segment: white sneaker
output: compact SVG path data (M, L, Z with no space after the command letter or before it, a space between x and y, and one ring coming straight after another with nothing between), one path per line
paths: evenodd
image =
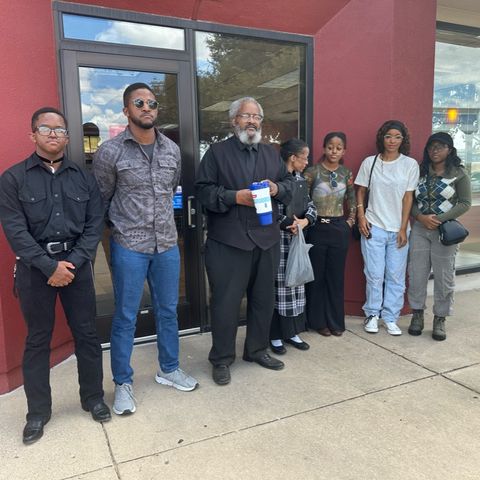
M133 390L132 385L125 383L120 385L116 384L115 387L115 397L114 401L113 408L114 413L118 415L131 414L136 411L135 398L133 394Z
M169 373L158 372L155 377L156 382L164 385L171 386L179 390L184 391L192 391L199 385L197 380L187 374L179 368Z
M369 333L378 333L378 323L379 317L376 315L371 315L364 319L364 330Z
M395 322L388 322L384 321L384 325L388 333L391 335L397 336L402 335L402 332Z

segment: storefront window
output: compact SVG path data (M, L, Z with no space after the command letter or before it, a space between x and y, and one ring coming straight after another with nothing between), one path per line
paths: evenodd
M264 109L265 120L262 126L263 142L277 144L292 137L305 137L305 65L306 49L305 45L281 41L277 41L223 34L196 32L197 74L200 132L200 151L202 156L211 143L226 139L231 133L228 111L231 102L243 96L255 97Z
M235 100L245 96L254 97L262 106L265 118L262 124L263 142L278 146L282 142L293 137L299 137L306 140L305 83L306 46L290 42L269 40L226 34L195 32L199 121L200 157L204 155L210 144L229 138L232 131L228 115L230 104ZM246 303L244 298L239 316L243 320L246 314Z
M452 135L458 152L463 161L471 179L472 193L472 209L460 219L469 230L470 234L465 243L461 244L457 262L457 269L476 267L480 267L480 131L479 127L480 99L480 69L472 67L480 64L480 29L455 25L439 22L437 29L434 99L432 131L447 131Z

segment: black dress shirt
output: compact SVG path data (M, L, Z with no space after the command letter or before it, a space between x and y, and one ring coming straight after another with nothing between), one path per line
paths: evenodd
M54 173L47 169L38 155L34 153L28 158L5 171L0 179L0 217L4 231L12 249L23 263L40 269L47 277L51 276L58 266L54 256L49 256L44 248L46 243L59 241L76 240L75 245L65 260L71 262L78 268L85 262L93 259L102 233L104 214L104 210L100 192L93 176L65 157L59 169Z

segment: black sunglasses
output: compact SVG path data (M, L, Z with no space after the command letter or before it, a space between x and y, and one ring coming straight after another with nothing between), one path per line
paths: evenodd
M329 176L330 178L330 184L332 188L336 188L338 185L337 180L336 182L337 177L337 173L335 171L331 171Z
M142 99L138 99L138 98L133 100L133 104L134 104L136 108L143 108L144 104L146 103L148 107L152 110L156 110L158 106L158 102L154 100L149 99L145 101Z

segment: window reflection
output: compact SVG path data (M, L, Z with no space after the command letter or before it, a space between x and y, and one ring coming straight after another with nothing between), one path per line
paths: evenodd
M85 162L90 168L96 151L101 143L121 133L127 125L127 120L123 112L123 92L128 85L137 82L143 82L151 87L159 104L156 125L164 135L180 145L179 130L179 117L177 97L177 76L173 74L89 67L79 67L81 110L82 114ZM95 264L95 284L97 304L97 313L99 317L113 315L114 300L110 266L109 229L105 228L102 239L97 249ZM181 274L179 304L186 303L184 252L182 187L179 186L173 201L174 215L178 233L178 243L181 254ZM146 283L140 309L148 311L151 307L151 297Z
M268 143L278 143L292 137L305 137L305 107L303 99L305 94L305 46L293 43L250 38L232 35L197 32L196 37L198 97L200 118L200 150L202 155L211 143L227 138L231 132L228 116L228 110L232 101L244 96L254 97L261 103L265 114L265 119L262 125L263 140Z
M457 261L457 268L467 268L480 265L480 231L479 227L480 205L480 134L479 125L480 103L480 70L471 67L475 65L480 65L480 29L449 24L440 24L437 33L435 68L435 80L432 131L448 131L454 139L455 146L471 177L472 195L472 209L460 219L470 231L470 236L460 247L460 251Z
M277 144L293 137L305 138L305 78L306 46L301 44L222 34L196 32L197 78L199 113L200 154L202 157L210 144L226 139L231 133L231 127L228 117L228 111L232 101L245 96L254 97L262 105L265 117L262 126L263 142ZM241 305L240 318L245 318L246 305L245 298Z
M183 29L144 24L94 17L90 17L68 14L63 14L62 18L64 34L65 38L111 43L125 45L130 45L177 50L185 50L185 45L184 31Z

